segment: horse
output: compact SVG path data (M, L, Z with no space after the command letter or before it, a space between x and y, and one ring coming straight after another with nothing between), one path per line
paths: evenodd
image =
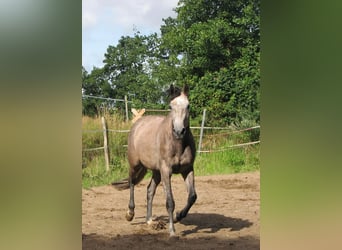
M167 116L161 116L151 115L140 118L131 128L128 138L128 151L129 173L128 179L112 183L118 190L130 188L130 197L126 217L127 221L133 220L135 207L134 198L134 186L138 184L144 177L149 168L152 172L152 177L147 189L147 210L146 221L148 225L152 224L152 202L158 184L162 181L166 197L166 208L169 218L169 229L170 237L175 235L174 223L183 219L188 213L190 209L197 199L194 182L194 163L196 150L193 136L190 130L189 121L189 102L188 98L189 88L186 84L182 90L171 85L169 91L170 97L170 106L171 110ZM181 174L186 184L188 195L187 203L184 208L173 217L175 205L171 187L171 178L172 174Z

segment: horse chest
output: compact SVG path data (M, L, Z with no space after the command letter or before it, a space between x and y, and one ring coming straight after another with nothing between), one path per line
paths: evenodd
M180 173L183 167L184 167L188 166L191 162L192 157L191 156L189 153L190 153L190 149L191 148L187 147L186 148L179 151L176 151L171 158L170 163L171 161L171 166L173 174L174 173Z

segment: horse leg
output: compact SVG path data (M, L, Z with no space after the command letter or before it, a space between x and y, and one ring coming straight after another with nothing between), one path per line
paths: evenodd
M153 175L149 184L147 188L147 211L146 222L149 224L153 223L152 222L152 204L156 189L161 180L161 176L159 171L155 170L153 171Z
M174 236L175 235L175 231L173 218L173 214L175 206L175 203L173 197L171 186L171 177L172 173L171 168L170 168L165 164L163 164L161 168L161 177L163 182L164 190L166 194L166 208L168 212L169 216L169 228L170 236Z
M192 169L190 172L186 173L182 173L183 178L186 184L188 193L188 198L186 206L179 212L176 213L176 221L179 221L185 217L192 206L195 202L197 198L197 195L195 190L194 181L194 173Z
M131 221L133 218L135 213L134 212L135 207L134 198L134 185L132 181L132 177L130 175L129 180L130 194L130 198L128 208L129 208L126 214L126 217L127 221Z

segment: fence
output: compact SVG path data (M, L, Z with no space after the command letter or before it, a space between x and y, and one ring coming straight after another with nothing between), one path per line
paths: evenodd
M114 103L117 102L125 102L125 113L126 121L127 123L129 119L128 112L128 103L132 103L132 101L128 101L127 96L126 94L124 97L124 99L117 99L101 97L88 95L82 95L82 98L89 98L98 99L114 102Z
M261 128L259 125L244 129L231 131L231 128L227 127L204 127L205 121L206 110L204 108L202 120L201 127L189 127L193 130L200 130L198 147L197 152L198 154L202 153L206 153L221 152L234 148L243 147L260 143L260 140L253 141L244 143L240 143L222 148L206 150L202 150L202 142L204 134L204 130L226 130L229 132L216 134L206 135L207 136L220 136L220 137L238 133L242 133L242 132ZM90 148L82 149L83 152L86 152L99 150L103 150L105 158L106 169L109 170L109 161L110 163L109 155L108 132L115 133L127 133L128 135L129 130L122 130L108 129L106 123L105 118L101 116L102 130L84 130L81 132L86 133L103 132L103 146L94 148ZM120 145L123 147L127 147L127 145Z

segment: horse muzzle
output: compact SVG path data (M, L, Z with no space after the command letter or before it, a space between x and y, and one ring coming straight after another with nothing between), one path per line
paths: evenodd
M173 128L173 135L174 135L176 139L182 139L184 136L186 132L186 128L184 127L180 129L177 129Z

